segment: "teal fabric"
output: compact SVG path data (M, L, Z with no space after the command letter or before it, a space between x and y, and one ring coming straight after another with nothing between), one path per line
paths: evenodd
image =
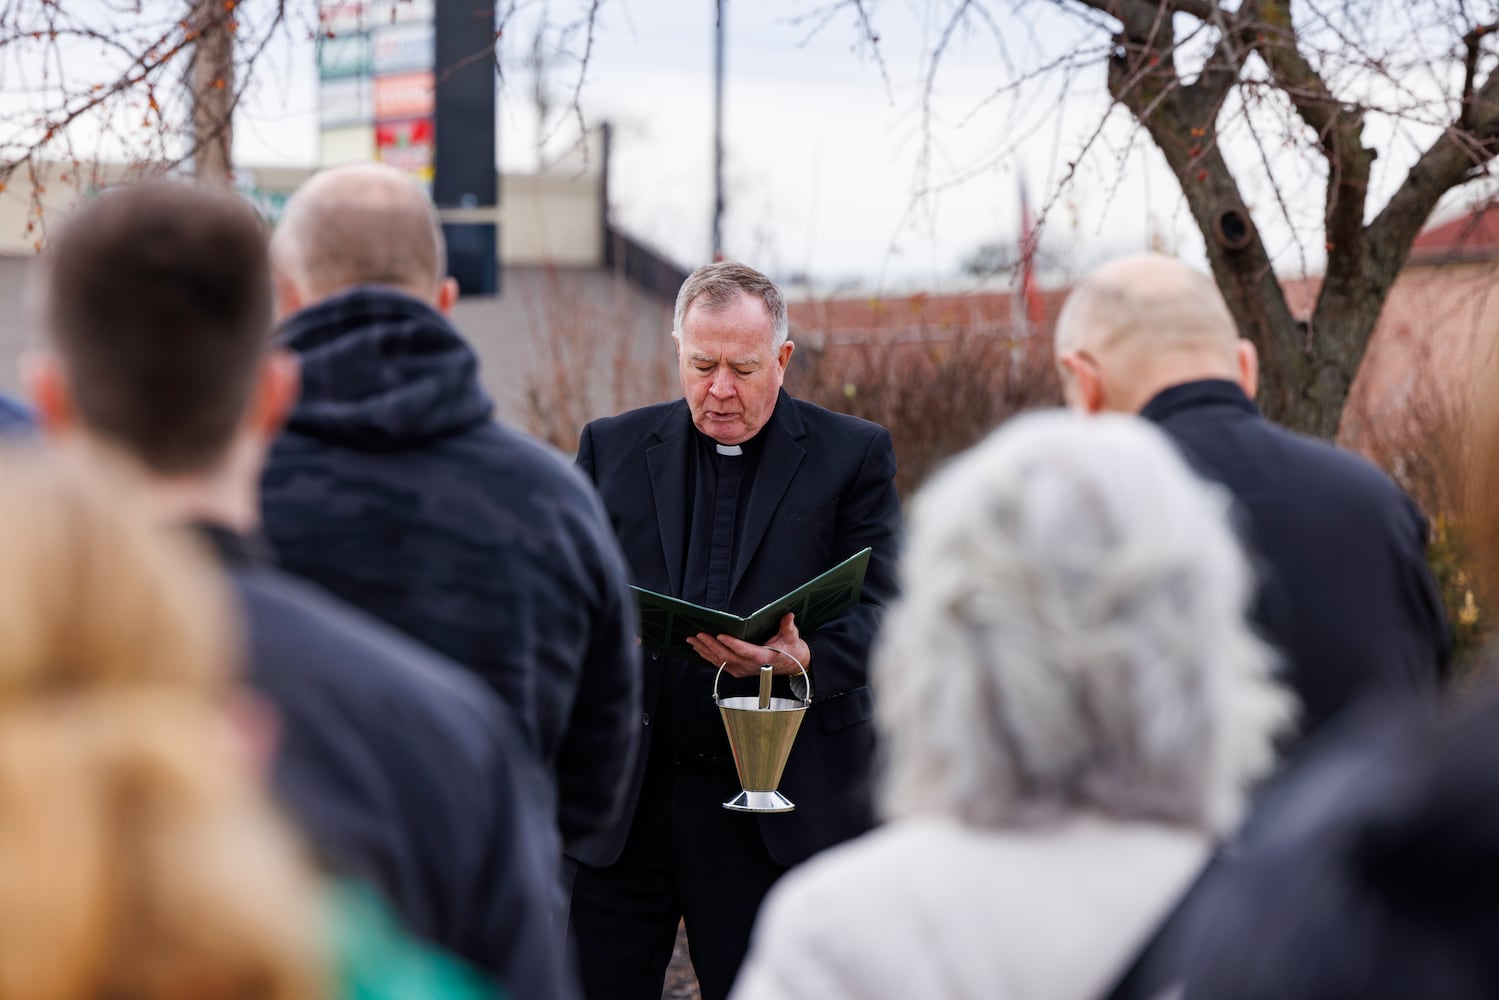
M363 887L346 885L335 888L331 905L340 1000L491 1000L507 996L502 989L489 983L474 968L406 934L374 891Z

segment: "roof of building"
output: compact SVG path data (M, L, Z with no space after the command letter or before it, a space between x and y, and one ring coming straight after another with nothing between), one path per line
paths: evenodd
M1464 260L1485 259L1499 256L1499 202L1491 201L1446 222L1424 229L1413 242L1409 259L1411 264L1433 264Z
M1010 292L979 291L956 294L932 294L921 292L893 295L868 295L843 298L811 299L789 304L789 318L795 328L823 333L837 340L882 339L928 336L956 330L1010 330L1017 322L1015 294ZM1049 331L1053 326L1069 289L1037 290L1035 304L1039 317L1035 327Z

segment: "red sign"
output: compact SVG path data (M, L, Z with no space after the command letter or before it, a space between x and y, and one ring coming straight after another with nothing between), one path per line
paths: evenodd
M382 121L430 116L435 110L435 81L433 72L428 71L376 77L374 97L376 119Z
M404 121L379 123L376 127L376 158L380 161L409 173L424 181L430 182L433 175L433 159L435 132L433 122L429 117Z

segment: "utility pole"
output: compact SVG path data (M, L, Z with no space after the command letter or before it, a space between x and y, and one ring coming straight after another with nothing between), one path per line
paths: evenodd
M192 105L193 154L196 177L200 183L228 185L231 171L232 123L235 90L234 81L234 0L192 0L191 24L195 49L189 74Z
M726 0L716 0L717 10L715 29L715 100L714 123L714 200L712 224L712 257L715 261L723 259L723 244L722 223L725 205L723 173L724 148L723 139L725 47L725 10Z

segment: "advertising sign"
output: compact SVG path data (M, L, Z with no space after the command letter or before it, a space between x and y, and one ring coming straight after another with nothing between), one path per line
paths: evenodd
M435 41L435 30L431 23L403 23L377 29L372 34L372 66L375 74L385 74L434 69Z
M409 173L429 185L433 176L434 128L430 117L396 122L382 122L376 126L376 156L378 160Z
M380 121L430 116L435 109L434 75L431 70L375 78L374 109L375 118Z
M375 154L375 129L369 123L324 130L320 133L319 164L328 167L352 163L366 163L373 159Z
M436 0L370 0L370 26L409 23L432 24L436 13Z
M318 39L318 56L319 76L324 80L368 74L370 69L370 36L362 33L347 33L329 37L325 36Z
M347 34L365 31L370 17L370 3L365 0L320 0L318 7L319 34L324 37L335 37Z
M369 77L360 76L323 81L319 87L320 99L320 126L325 129L346 125L367 123L373 118L375 90Z

